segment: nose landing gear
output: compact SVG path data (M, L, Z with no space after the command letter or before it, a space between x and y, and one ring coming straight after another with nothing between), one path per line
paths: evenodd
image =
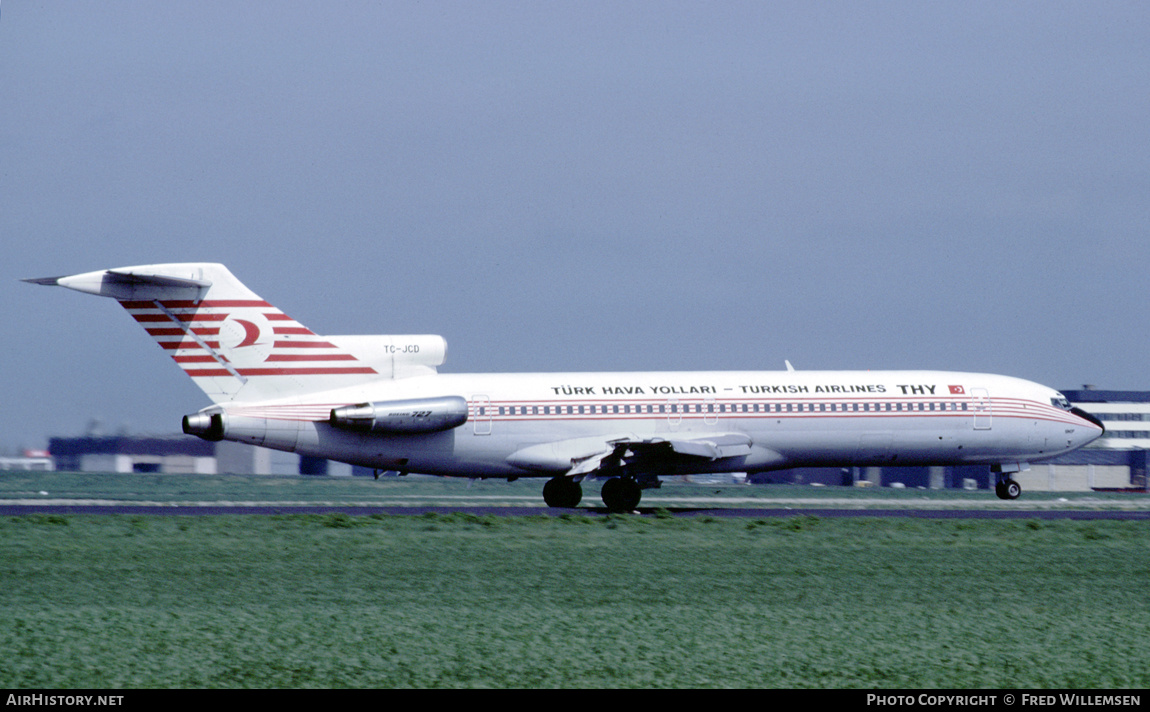
M1000 499L1007 500L1017 499L1021 493L1021 486L1010 475L1029 470L1031 466L1026 462L1016 462L991 465L991 472L995 479L995 493Z
M999 474L995 486L995 493L1000 499L1009 500L1017 499L1021 493L1021 486L1014 480Z

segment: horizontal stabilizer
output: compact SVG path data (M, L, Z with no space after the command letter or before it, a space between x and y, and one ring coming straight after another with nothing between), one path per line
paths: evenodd
M135 285L149 285L163 287L188 288L198 289L210 287L211 281L200 279L181 278L159 275L137 274L130 272L123 272L115 270L107 270L105 280L116 284Z
M29 283L51 286L59 286L90 294L123 300L181 299L195 301L201 300L213 283L204 277L206 265L190 265L153 265L97 271L74 275L22 280Z

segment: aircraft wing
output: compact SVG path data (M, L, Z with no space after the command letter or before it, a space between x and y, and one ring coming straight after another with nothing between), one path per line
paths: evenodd
M531 446L517 451L507 458L509 463L523 469L555 473L575 477L586 476L595 473L606 475L618 470L627 470L632 474L656 473L673 465L688 465L744 456L751 454L752 439L744 433L693 433L678 437L652 436L646 437L629 434L603 438L580 438Z

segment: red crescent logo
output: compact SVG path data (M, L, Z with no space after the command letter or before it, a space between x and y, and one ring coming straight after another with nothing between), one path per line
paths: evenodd
M235 322L243 326L245 333L243 340L233 348L244 347L254 345L260 336L260 330L257 325L249 321L236 319Z

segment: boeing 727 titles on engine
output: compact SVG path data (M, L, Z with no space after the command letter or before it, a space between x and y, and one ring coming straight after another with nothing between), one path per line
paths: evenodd
M1087 444L1103 434L1102 423L1051 388L1017 378L990 374L926 371L807 371L722 372L438 374L447 349L442 336L320 336L256 295L218 263L185 263L135 266L29 281L116 299L214 403L183 418L183 432L212 441L228 440L384 470L472 478L544 477L543 498L550 507L574 507L581 501L584 478L603 478L602 499L610 510L627 511L638 506L643 488L657 487L663 475L763 471L812 466L945 465L987 464L995 474L997 496L1016 499L1021 489L1011 474Z

